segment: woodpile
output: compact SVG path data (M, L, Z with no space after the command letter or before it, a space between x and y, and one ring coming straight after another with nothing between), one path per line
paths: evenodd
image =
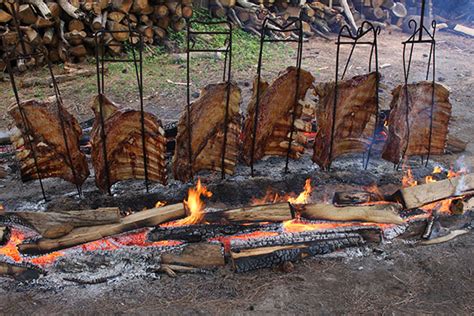
M165 0L161 1L143 0L31 0L13 1L1 0L0 5L0 33L3 37L3 43L9 50L13 49L20 53L28 54L37 51L42 44L46 47L51 62L82 61L88 54L93 56L96 44L94 33L100 30L121 31L121 33L105 34L104 41L110 54L119 54L124 47L119 44L129 41L136 43L137 37L130 38L128 32L130 23L131 28L141 33L145 44L162 43L166 40L168 32L182 31L185 27L187 19L193 15L192 0ZM18 19L20 34L18 34L14 21L15 13ZM43 62L41 57L29 62L32 65ZM25 40L25 53L20 43L20 36ZM27 66L19 64L21 70L26 70ZM5 46L0 54L5 53Z

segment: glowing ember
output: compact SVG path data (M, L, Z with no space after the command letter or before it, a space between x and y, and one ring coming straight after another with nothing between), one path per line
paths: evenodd
M392 224L386 224L366 222L331 222L311 223L305 222L298 219L287 221L283 223L283 228L285 232L292 233L299 233L307 231L323 231L337 228L342 227L365 226L377 226L383 229L389 228L395 226Z
M311 196L312 189L311 184L311 179L308 178L305 183L304 190L304 191L299 194L297 198L291 198L293 197L288 198L288 202L292 204L306 204L308 203Z
M179 226L186 225L190 225L199 223L203 220L204 214L203 209L204 211L205 203L201 199L201 195L208 197L208 198L212 196L212 192L208 191L206 187L202 185L199 178L197 183L196 188L190 188L188 191L188 199L183 201L186 208L189 212L189 215L185 218L181 220L174 222L174 225Z
M277 232L258 231L250 233L240 235L230 236L222 236L210 239L209 241L217 241L223 244L224 248L224 250L227 254L230 250L230 244L232 240L233 240L256 239L261 238L277 236L279 233Z
M440 174L442 172L442 168L439 166L435 166L432 172L432 174Z
M430 175L430 176L425 177L425 183L432 183L437 182L437 180L433 178L434 177Z
M0 256L4 256L8 257L16 262L29 262L41 266L47 266L55 262L56 259L64 255L62 252L55 252L38 257L29 259L23 258L18 250L17 246L23 242L25 238L24 234L18 229L12 229L10 239L6 245L0 248Z

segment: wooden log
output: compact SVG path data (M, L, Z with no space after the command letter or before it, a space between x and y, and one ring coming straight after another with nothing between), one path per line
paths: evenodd
M54 20L49 20L42 17L38 17L34 25L37 29L46 28L54 26L55 22Z
M474 174L467 174L452 178L430 183L404 188L399 190L389 197L389 199L403 204L405 208L410 209L421 207L421 206L449 198L461 196L474 189Z
M182 15L182 5L177 2L169 1L171 2L167 2L166 5L168 7L170 15L178 17L181 17Z
M112 21L119 23L122 21L125 16L126 15L122 12L115 11L111 11L110 13L109 11L107 18Z
M12 15L9 14L9 13L2 9L0 9L0 23L7 23L12 19Z
M42 0L27 0L26 2L35 6L35 8L39 11L43 18L48 19L52 19L53 17L53 16L50 9L46 3Z
M370 202L379 201L383 200L383 196L381 196L376 193L364 191L351 191L349 192L335 192L333 199L333 204L337 206L349 206L357 204L366 204Z
M59 5L65 13L66 13L71 17L74 19L78 19L83 17L85 15L84 14L79 8L74 6L67 0L57 0L57 1Z
M64 38L68 41L70 45L75 46L79 45L83 43L83 39L87 36L87 33L84 31L73 31L64 34Z
M164 16L159 18L156 23L159 27L165 30L169 27L170 23L170 19L171 20L169 16Z
M465 151L467 147L468 142L462 140L451 135L448 135L447 143L446 147L446 151L449 153L460 153Z
M180 17L178 18L173 18L172 21L171 26L173 30L177 32L181 31L185 28L186 24L186 20L184 18Z
M25 281L39 278L41 274L45 274L45 272L38 268L30 266L25 265L15 264L4 262L0 262L0 276L8 276L20 281Z
M54 251L101 239L113 235L145 227L155 226L168 221L178 219L185 216L185 210L182 204L174 204L158 208L150 209L135 213L121 219L119 223L97 226L76 228L66 235L57 239L49 239L43 238L28 244L22 244L18 246L20 252L27 254L40 254Z
M220 243L198 243L196 244L190 244L182 246L179 250L174 249L170 252L161 255L161 263L195 267L200 268L211 268L225 265L224 255L222 247Z
M168 16L169 12L169 10L167 6L163 4L159 4L161 5L156 5L154 9L154 13L155 17L161 17Z
M121 12L128 13L132 7L133 3L133 0L112 0L111 2L112 8L116 9L116 10Z
M154 9L153 6L150 5L149 0L134 0L133 3L132 8L132 12L139 14L145 15L153 13Z
M394 203L382 203L380 204L339 207L328 204L317 204L295 205L293 206L303 218L315 220L347 221L357 221L394 224L404 224L404 221L398 213L401 209L401 205Z
M87 50L84 45L76 45L78 46L73 46L68 49L67 52L72 56L80 58L81 57L85 57L87 54Z
M9 228L4 226L0 226L0 246L4 245L8 242L10 235L10 230Z
M123 42L129 40L129 28L125 25L111 21L107 21L107 26L108 30L115 31L117 31L117 33L112 33L113 38L119 42Z
M257 223L251 224L236 224L232 223L220 224L215 224L212 223L208 224L203 224L180 226L171 226L157 227L148 234L147 239L151 241L178 240L188 242L201 242L215 237L228 236L239 234L248 234L257 231L276 231L281 228L281 224L261 224Z
M84 23L80 20L76 19L72 19L68 24L68 29L70 32L75 31L82 31L86 28L85 27Z
M117 208L101 208L94 210L69 211L59 212L4 212L7 217L19 218L39 233L45 238L58 238L71 232L74 228L110 224L120 222L120 210Z
M35 23L38 17L37 16L29 4L21 4L19 8L18 15L19 19L23 24L30 25Z
M364 238L358 233L359 229L355 229L351 231L347 229L328 231L323 232L319 231L306 231L302 233L288 233L252 239L236 239L231 241L230 252L233 267L236 272L245 272L257 269L273 267L287 261L293 262L310 256L326 254L341 249L349 247L360 246L365 243ZM371 229L380 235L380 229L371 227Z
M156 37L158 37L160 39L164 39L166 36L166 30L158 26L153 26L153 31Z
M56 2L48 2L47 4L48 8L50 11L53 18L59 18L61 11L61 9L58 3Z
M96 16L95 16L92 21L91 25L90 25L93 31L97 31L101 29L102 29L103 21L104 16L101 14Z
M292 212L289 203L279 203L244 207L233 209L205 213L204 217L204 221L211 222L241 223L250 222L280 222L293 219Z
M192 17L193 15L193 10L192 6L183 6L181 12L182 10L182 16L183 18L187 18L187 19Z

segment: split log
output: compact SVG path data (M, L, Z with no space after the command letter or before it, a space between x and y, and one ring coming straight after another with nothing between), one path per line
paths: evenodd
M128 26L112 21L107 21L107 29L115 32L116 33L112 33L113 38L118 41L121 42L128 41L130 36Z
M147 238L151 241L174 240L178 240L188 242L199 242L207 240L211 238L226 236L230 236L238 234L248 234L257 231L276 231L281 228L281 224L227 224L203 224L180 226L171 226L157 227L149 233Z
M467 147L468 142L455 137L452 135L448 135L448 137L446 147L446 152L451 153L460 153L465 151Z
M444 236L420 242L421 245L432 245L446 242L454 239L458 237L459 236L469 233L470 230L466 229L458 229L460 230L455 230Z
M19 252L26 254L42 254L71 247L81 244L101 239L110 236L145 227L155 226L168 221L181 218L186 215L185 210L182 204L175 204L157 208L150 209L135 213L121 219L119 223L97 226L75 228L69 234L57 239L49 239L43 238L30 243L25 243L18 246Z
M211 268L225 265L224 255L222 247L220 243L199 243L195 244L186 244L177 248L175 248L170 252L161 254L161 263L202 268Z
M81 227L102 225L116 223L120 222L120 210L117 208L101 208L94 210L69 211L57 212L4 212L5 215L13 217L17 217L26 222L27 225L33 228L45 238L58 238L71 232L74 228Z
M11 15L7 12L1 9L0 10L0 23L6 23L13 19L12 15Z
M360 246L365 243L364 239L358 232L358 228L351 231L343 230L325 231L308 231L301 233L287 233L274 236L252 239L237 239L231 241L230 250L230 254L234 270L237 272L245 272L257 269L273 267L287 261L293 262L307 257L326 254L343 248ZM377 232L380 237L380 229L372 227L370 229Z
M30 25L35 23L37 19L37 15L34 12L32 8L29 4L22 4L20 6L17 14L19 19L23 24Z
M358 221L379 223L396 224L400 225L405 223L398 213L401 209L401 205L394 203L379 203L381 204L363 205L340 207L328 204L318 204L292 205L303 218L315 220L347 221Z
M278 203L272 204L251 206L213 212L204 213L204 221L210 222L233 223L263 222L280 222L290 220L293 218L291 209L289 203Z
M59 5L63 10L66 13L71 17L74 19L78 19L83 17L85 15L84 14L79 8L74 6L67 0L57 0L57 1Z
M39 11L43 18L48 19L52 19L53 15L48 5L42 0L27 0L26 2L35 6L35 8Z
M8 227L0 226L0 246L5 245L8 241L10 237L10 229ZM2 214L3 216L3 213Z
M25 281L39 278L41 274L46 274L43 270L32 266L2 262L0 262L0 277L4 276L11 277L17 280L21 281Z
M453 178L425 184L404 188L397 191L389 199L403 204L405 208L410 209L418 208L418 207L445 199L466 195L467 192L474 190L474 174L468 174L462 175Z
M333 199L333 203L337 206L349 206L357 204L361 204L383 200L383 197L376 193L364 191L352 191L348 192L335 192Z

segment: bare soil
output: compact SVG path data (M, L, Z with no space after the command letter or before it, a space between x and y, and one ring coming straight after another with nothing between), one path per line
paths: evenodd
M380 249L361 251L359 256L340 256L320 257L296 263L292 272L286 273L276 270L265 270L236 275L227 267L207 275L181 275L174 279L168 277L137 279L124 283L110 283L95 285L80 285L68 283L56 291L39 291L32 285L22 285L6 279L0 279L0 314L90 314L94 313L181 314L246 314L251 312L273 314L474 314L474 235L470 233L445 244L430 246L419 246L397 241L384 245ZM473 67L474 48L472 40L440 31L437 37L437 80L450 88L453 107L453 119L450 126L450 134L470 142L464 157L467 163L474 167L474 114L471 97L474 86ZM402 48L401 41L407 38L406 34L384 31L379 40L379 56L385 91L382 107L387 108L390 101L389 91L403 82ZM334 80L335 44L319 39L313 39L305 44L303 67L313 72L318 81ZM146 88L147 108L166 121L176 120L185 103L184 87L171 84L171 92L155 90L157 85ZM95 92L92 77L63 85L62 92L69 110L82 120L92 117L87 104ZM39 198L33 191L39 189L34 185L21 185L16 170L8 168L9 175L1 181L0 203L7 201L6 207L16 200ZM149 78L147 82L164 81L183 82L185 73L181 64L162 65L164 75L159 78ZM252 80L256 72L256 65L249 65L248 69L235 73L234 77L248 99ZM414 80L423 80L429 49L415 54L411 72ZM0 129L5 129L10 122L5 110L11 100L8 83L3 81L0 85L4 101L0 106ZM295 59L291 56L267 61L263 73L269 78ZM367 56L356 52L354 57L357 62L350 69L351 75L366 72ZM202 61L200 72L205 78L196 80L195 87L200 87L211 77L217 78L217 70L206 71L207 61ZM123 96L117 88L111 98L132 101L128 104L135 105L137 100L127 93ZM460 155L448 155L435 159L450 166ZM28 97L49 95L43 90L31 89L23 92ZM44 76L42 71L24 76ZM120 74L110 78L120 83ZM65 189L58 185L51 189ZM354 177L360 172L354 169Z

